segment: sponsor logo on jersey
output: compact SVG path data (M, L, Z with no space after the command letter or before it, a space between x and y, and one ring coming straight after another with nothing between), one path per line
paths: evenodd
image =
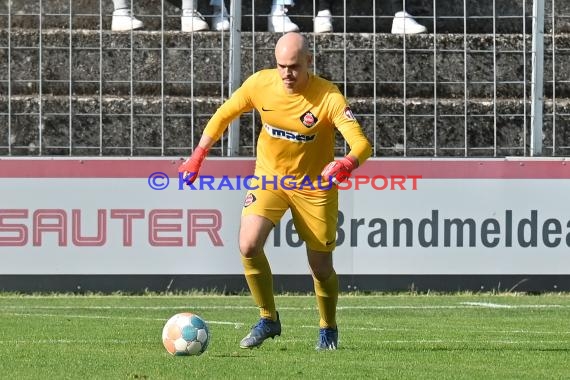
M313 114L309 111L306 111L300 118L302 124L308 128L312 127L313 126L318 122L318 118Z
M300 133L283 130L272 126L268 124L265 124L265 128L267 132L271 137L278 138L290 141L299 142L312 142L315 138L316 134L310 135L300 134Z
M249 206L256 201L256 197L251 193L248 193L246 196L244 203L244 207L248 207Z
M353 114L350 108L350 107L346 106L344 110L345 117L351 120L356 120L356 119Z

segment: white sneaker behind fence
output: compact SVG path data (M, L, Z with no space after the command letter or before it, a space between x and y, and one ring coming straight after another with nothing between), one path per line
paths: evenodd
M424 33L428 30L426 27L416 22L411 15L406 12L402 11L403 12L397 12L393 20L391 32L393 34L415 34Z
M143 27L143 22L134 17L129 9L118 9L113 12L111 30L114 31L127 31L139 29Z
M217 8L215 12L214 13L212 21L212 28L218 31L226 31L230 29L230 24L227 12L225 8L226 7L222 7L218 9Z
M209 26L202 15L198 11L191 9L185 9L182 11L181 22L181 31L185 32L189 32L204 31L209 29Z
M327 33L333 31L332 18L331 12L328 10L323 10L318 12L314 20L314 26L313 31L316 33Z
M273 32L283 33L299 31L299 27L294 23L290 19L287 15L287 8L282 5L272 5L271 13L268 17L268 31Z

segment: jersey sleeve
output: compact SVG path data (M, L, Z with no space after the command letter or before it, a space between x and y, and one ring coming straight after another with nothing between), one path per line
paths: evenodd
M354 116L344 96L339 92L335 92L331 94L330 104L333 124L339 131L350 147L351 149L348 154L357 158L360 166L371 156L371 147L370 143L364 134L360 125Z
M255 91L254 89L255 79L258 74L254 74L247 79L231 96L230 98L221 105L210 119L203 133L216 141L219 140L222 135L232 121L243 113L253 110L252 95Z

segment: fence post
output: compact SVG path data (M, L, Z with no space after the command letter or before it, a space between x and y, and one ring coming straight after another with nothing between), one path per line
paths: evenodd
M241 0L231 0L230 7L231 26L230 33L230 54L229 91L229 97L238 89L241 83ZM231 122L228 135L228 147L227 156L239 156L240 130L240 119L239 117Z
M544 0L533 0L533 17L532 40L532 76L531 99L531 137L530 156L538 156L542 154L543 120L543 84L544 62Z

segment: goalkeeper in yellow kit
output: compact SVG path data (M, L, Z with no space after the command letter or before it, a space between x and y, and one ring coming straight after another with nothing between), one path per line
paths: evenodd
M312 273L320 317L317 349L336 349L338 344L338 330L336 320L336 310L339 288L337 276L333 266L332 253L335 247L338 209L338 189L327 181L339 183L347 179L351 171L363 163L371 154L371 146L354 117L344 97L335 85L309 72L312 59L306 39L300 34L293 32L282 36L275 46L276 69L262 70L249 77L216 112L207 124L200 141L190 158L180 166L179 170L190 184L197 178L200 167L210 148L220 137L233 119L255 108L261 115L263 126L258 137L255 176L260 179L269 178L270 184L260 181L247 193L242 213L239 235L239 245L246 279L255 302L260 309L260 320L240 343L241 348L252 348L261 345L265 339L281 334L281 324L274 300L272 272L264 251L264 245L269 234L287 210L291 209L296 230L306 244L308 260ZM334 160L335 129L341 132L351 149L346 157ZM284 177L296 180L297 186L281 186L281 181L272 181ZM301 181L305 185L311 181L313 186L298 186Z

